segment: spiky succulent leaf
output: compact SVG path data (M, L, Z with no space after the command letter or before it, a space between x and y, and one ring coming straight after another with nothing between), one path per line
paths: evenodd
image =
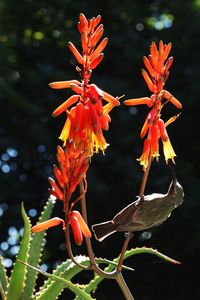
M3 288L4 292L7 290L8 280L7 273L6 275L6 270L3 263L3 259L1 255L0 257L0 282Z
M75 295L79 297L79 299L88 300L92 300L91 296L84 291L78 284L74 284L69 280L65 280L67 279L58 276L54 274L49 274L51 273L44 272L22 261L19 261L21 264L26 266L29 268L33 269L37 272L49 278L51 278L51 280L56 282L56 283L55 287L61 285L65 287L63 288L67 288L72 291ZM53 293L55 292L52 290L49 299L49 295L45 295L41 294L40 297L41 298L33 297L34 300L37 299L47 300L51 299L52 300L57 299L58 295Z
M55 281L50 278L48 278L48 279L40 289L40 290L37 294L35 299L38 300L49 299L50 296L52 300L53 299L58 299L56 298L52 298L53 294L58 297L62 292L65 288L61 285L58 285ZM68 259L67 261L58 266L56 270L53 273L53 275L56 275L63 278L70 280L76 275L83 270L81 269L75 265L72 261ZM76 260L80 263L85 266L89 266L90 262L89 258L85 256L80 255L76 257ZM96 258L96 262L99 264L104 264L108 265L109 264L114 265L115 268L117 265L117 263L106 259L100 258ZM128 270L134 270L130 268L125 266L124 266L121 267Z
M63 284L59 283L50 277L48 279L40 289L40 291L36 294L36 298L33 299L38 300L42 300L49 299L50 296L52 300L57 299L60 294L61 294L65 287L64 288ZM83 270L81 269L74 264L69 258L66 262L64 262L57 267L55 271L54 269L53 275L55 275L65 279L70 280L77 274ZM84 265L89 265L89 259L85 256L81 256L81 255L76 258L78 262L83 264Z
M7 290L8 284L8 279L6 274L6 270L3 264L3 259L0 255L0 291L2 295L2 297L4 296Z
M180 262L175 260L164 254L160 252L156 249L145 247L136 247L138 248L133 248L129 250L126 251L125 254L124 258L126 259L134 255L141 254L151 254L156 256L168 262L175 264L181 264ZM116 258L115 260L117 260Z
M21 210L22 215L24 222L24 231L19 251L16 261L13 268L8 287L6 298L8 300L13 300L13 299L17 300L21 300L22 298L22 294L25 282L26 270L26 266L21 264L18 260L22 260L27 263L30 243L30 238L31 226L30 221L26 214L22 203Z
M129 250L126 251L124 256L124 260L134 255L141 254L152 254L157 256L162 259L175 264L180 264L179 262L163 254L155 249L151 248L143 247L136 247L138 248L133 248ZM98 275L96 276L95 276L85 288L86 293L90 293L95 290L100 283L101 283L104 278ZM115 266L116 265L111 264L105 268L106 273L107 272L110 272L114 270ZM113 259L113 262L116 263L118 262L119 258L120 257ZM78 299L77 297L76 299Z
M32 237L30 245L29 255L27 263L33 266L37 267L39 264L43 249L44 243L45 231L42 232L33 234ZM30 269L28 273L27 273L24 291L23 290L23 295L22 299L25 300L30 300L32 296L34 291L35 283L37 277L37 273L34 269ZM39 223L46 221L50 216L55 203L55 198L54 196L50 196L42 212L38 222Z

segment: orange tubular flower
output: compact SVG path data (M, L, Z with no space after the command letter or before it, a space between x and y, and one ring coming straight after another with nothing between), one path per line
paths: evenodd
M68 220L67 220L71 226L75 242L77 245L81 245L83 240L83 236L89 238L91 238L91 232L88 227L86 223L79 212L77 211L71 211L68 215ZM57 217L55 217L51 219L43 222L36 225L31 228L32 233L37 233L59 225L62 224L64 230L66 229L64 220L61 219Z
M31 231L34 233L40 232L59 225L62 223L63 227L64 230L65 228L65 224L63 220L57 217L55 217L51 219L43 222L36 225L31 228Z
M171 159L174 164L174 157L176 156L168 136L166 129L167 126L176 120L179 115L173 117L169 119L166 123L160 118L162 109L167 102L171 102L176 108L181 109L183 105L169 92L163 89L169 75L169 70L173 62L173 57L168 58L172 45L171 43L165 44L161 40L157 48L156 44L153 41L150 48L150 54L148 57L144 56L143 61L145 66L147 70L142 69L142 75L149 89L153 93L150 98L146 97L125 100L124 104L128 106L145 104L152 109L148 114L140 134L140 137L143 138L148 135L144 143L143 153L139 159L138 159L144 170L145 171L148 165L150 158L155 157L158 161L159 153L159 139L161 139L163 144L163 150L166 162Z
M76 59L79 65L76 68L84 80L80 81L74 80L54 82L50 84L50 87L55 89L70 88L77 94L72 96L55 109L52 115L55 117L59 115L63 112L66 112L67 119L59 138L63 141L63 145L65 146L68 140L72 140L75 145L79 144L82 140L85 148L89 149L89 155L91 156L94 152L98 152L99 149L104 152L108 144L107 144L103 134L103 130L108 130L108 124L111 120L108 114L114 106L120 105L118 97L114 97L98 88L95 84L88 84L93 70L99 65L103 58L103 54L102 52L107 45L108 39L106 38L100 41L103 34L103 25L100 24L101 16L87 20L83 14L80 14L79 18L78 27L81 37L81 42L82 50L80 53L73 43L69 42L68 47ZM103 107L102 99L109 103ZM109 104L109 112L104 109ZM70 106L75 104L77 105L70 109Z
M55 196L60 200L68 203L70 199L72 194L75 190L78 184L86 177L86 173L88 169L89 165L89 158L88 151L84 150L81 142L76 148L73 143L68 142L67 146L63 151L63 148L59 146L57 148L57 158L59 166L54 165L53 169L57 184L52 178L48 178L51 185L50 193Z

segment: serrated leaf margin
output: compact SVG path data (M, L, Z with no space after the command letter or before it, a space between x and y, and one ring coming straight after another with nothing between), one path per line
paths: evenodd
M43 232L33 234L31 238L29 254L28 261L27 259L28 264L32 265L32 266L36 267L39 265L43 250L44 246L44 239L46 232L47 231L43 231ZM29 270L29 272L27 273L25 285L23 292L22 299L25 300L30 300L33 295L35 286L35 284L37 277L37 272L34 270ZM42 212L38 221L38 223L45 221L49 218L52 212L55 202L55 197L51 196L50 196L47 201Z
M6 295L6 300L13 300L13 299L17 300L21 300L23 298L21 298L25 282L26 274L27 269L25 265L20 264L18 260L20 259L26 262L27 262L28 258L28 254L30 245L30 235L31 225L30 220L26 214L25 210L24 209L23 202L21 205L21 211L24 222L24 231L19 250L10 278L8 288Z

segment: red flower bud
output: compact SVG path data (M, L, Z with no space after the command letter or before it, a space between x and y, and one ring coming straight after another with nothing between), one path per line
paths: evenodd
M78 219L75 215L72 215L70 218L70 223L72 230L74 238L76 244L80 246L82 244L83 238L81 229Z

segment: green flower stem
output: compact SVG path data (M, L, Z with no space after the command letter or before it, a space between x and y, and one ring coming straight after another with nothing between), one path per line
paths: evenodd
M120 273L116 276L116 280L123 293L126 300L134 300L134 298L129 289L123 277L122 273Z
M123 261L125 253L127 249L129 242L133 235L131 232L128 232L122 248L119 260L117 267L117 271L120 272L121 272L122 266Z
M127 236L124 242L120 256L119 263L118 261L117 271L121 272L121 268L123 261L125 252L126 252L129 242L132 236L132 233L128 231ZM152 160L152 156L150 156L149 159L147 168L143 175L143 176L142 180L139 194L141 198L144 194L144 193L147 181L150 169Z
M92 247L90 238L85 238L88 254L88 255L90 259L91 265L94 271L100 276L104 278L113 279L115 279L117 282L124 295L126 300L134 300L134 299L122 275L120 271L121 271L121 266L123 261L123 257L127 247L126 244L128 245L128 244L130 237L129 237L125 243L120 258L118 266L113 272L108 273L99 268L97 264L96 263L94 253ZM84 187L83 180L79 185L80 190L80 194L82 195L81 199L81 203L82 215L86 223L87 223L87 214L86 203L85 194L83 193L84 189ZM118 269L119 266L120 272Z
M112 272L108 273L104 271L96 264L95 257L92 246L90 238L86 238L85 236L85 240L89 258L90 258L91 266L91 267L96 273L104 278L113 279L117 276L119 272L116 270L115 270ZM82 180L79 185L80 193L82 195L81 200L81 207L83 219L84 219L87 224L87 215L86 202L84 190L84 185Z
M74 256L72 251L71 244L69 229L69 224L67 219L67 215L66 218L66 227L65 231L66 239L66 246L68 254L73 263L79 267L84 270L88 270L92 268L90 266L86 266L78 262L77 261Z

